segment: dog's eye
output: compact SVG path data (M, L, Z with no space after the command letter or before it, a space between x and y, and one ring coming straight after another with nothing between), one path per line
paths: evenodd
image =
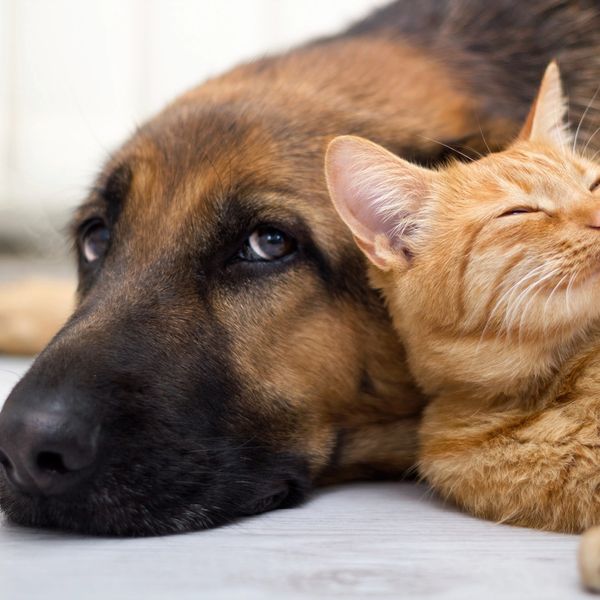
M263 226L254 230L246 240L240 252L240 258L250 261L273 261L289 255L296 251L297 247L296 240L284 232L273 227Z
M499 215L499 217L503 217L512 216L529 213L538 212L536 209L528 207L515 207L517 208L512 208Z
M94 221L84 228L81 238L81 246L83 256L88 263L92 263L103 257L107 251L110 239L110 231L102 221Z

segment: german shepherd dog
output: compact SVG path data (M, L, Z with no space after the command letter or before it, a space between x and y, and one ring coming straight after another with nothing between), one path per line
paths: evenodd
M566 75L573 119L578 120L594 95L600 45L600 14L595 2L582 0L495 0L399 0L337 36L319 40L285 54L245 64L183 95L140 129L110 158L72 224L79 265L78 305L74 313L11 393L0 416L0 506L13 522L98 534L153 535L205 528L264 511L298 504L314 484L375 476L400 476L416 463L418 422L425 400L412 383L381 298L368 285L364 261L329 203L323 173L323 153L331 137L347 133L366 137L414 161L432 164L455 152L466 156L501 147L515 134L548 61L557 57ZM596 124L586 118L578 138L588 142Z

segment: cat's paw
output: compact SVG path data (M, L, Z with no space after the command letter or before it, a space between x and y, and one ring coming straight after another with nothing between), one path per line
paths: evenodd
M23 280L0 285L0 353L9 354L32 355L41 351L63 324L73 310L75 291L75 282L69 280L36 278Z
M578 557L579 567L582 583L588 590L596 593L600 592L600 526L596 526L585 532L581 538Z

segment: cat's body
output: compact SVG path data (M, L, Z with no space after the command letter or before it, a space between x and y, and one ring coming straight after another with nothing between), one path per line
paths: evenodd
M365 141L346 137L334 141L328 155L328 176L333 202L367 256L377 267L372 273L373 283L384 291L399 334L407 346L410 366L421 388L433 398L424 415L421 431L420 471L438 492L475 514L493 520L551 530L575 532L600 523L600 301L600 166L572 152L574 143L564 126L564 104L556 65L549 67L537 99L519 139L506 150L467 164L455 164L436 172L412 165Z
M506 192L508 203L497 210L498 215L513 202L516 208L522 203L521 196L546 205L551 217L545 212L497 216L497 224L484 219L467 224L445 260L450 266L433 280L435 263L428 263L430 278L423 278L422 303L429 296L429 311L421 304L416 314L403 310L396 295L389 298L399 327L416 341L410 355L419 380L436 397L428 407L421 428L420 471L439 492L481 517L544 529L579 532L600 521L600 330L596 322L600 307L593 304L593 298L599 296L600 256L600 190L587 192L597 178L595 167L541 145L523 142L503 153L486 157L477 166L478 181L472 168L462 165L452 175L458 179L472 174L463 193L473 198L479 188L490 194L490 211L496 210L498 193L493 183L485 184L491 174L516 189ZM485 197L480 198L482 210L489 215Z
M492 520L545 529L568 532L579 532L600 522L600 339L596 339L565 364L545 391L523 396L523 405L516 398L484 397L474 392L439 394L428 408L421 431L421 472L436 490L476 515Z

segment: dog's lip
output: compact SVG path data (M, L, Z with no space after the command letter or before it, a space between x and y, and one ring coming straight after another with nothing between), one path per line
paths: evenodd
M262 490L252 500L241 507L240 515L249 515L262 513L282 508L292 508L302 503L305 499L311 485L301 477L290 477L283 479L274 480L264 486Z
M24 526L31 526L96 536L139 537L170 535L207 529L228 524L242 518L284 508L291 508L304 501L310 488L310 483L301 473L293 475L288 471L285 475L281 474L270 482L265 480L254 493L253 498L244 503L240 502L236 509L224 516L218 509L213 513L206 507L198 511L199 504L194 503L194 514L189 512L192 506L180 506L180 513L190 520L185 524L178 518L157 514L140 524L134 515L139 514L139 498L129 498L128 502L116 506L107 491L90 486L75 493L42 496L14 488L0 468L0 497L9 520Z
M266 489L256 497L242 506L241 511L241 515L253 515L277 509L283 504L290 494L290 484L284 480L279 482L274 482Z

